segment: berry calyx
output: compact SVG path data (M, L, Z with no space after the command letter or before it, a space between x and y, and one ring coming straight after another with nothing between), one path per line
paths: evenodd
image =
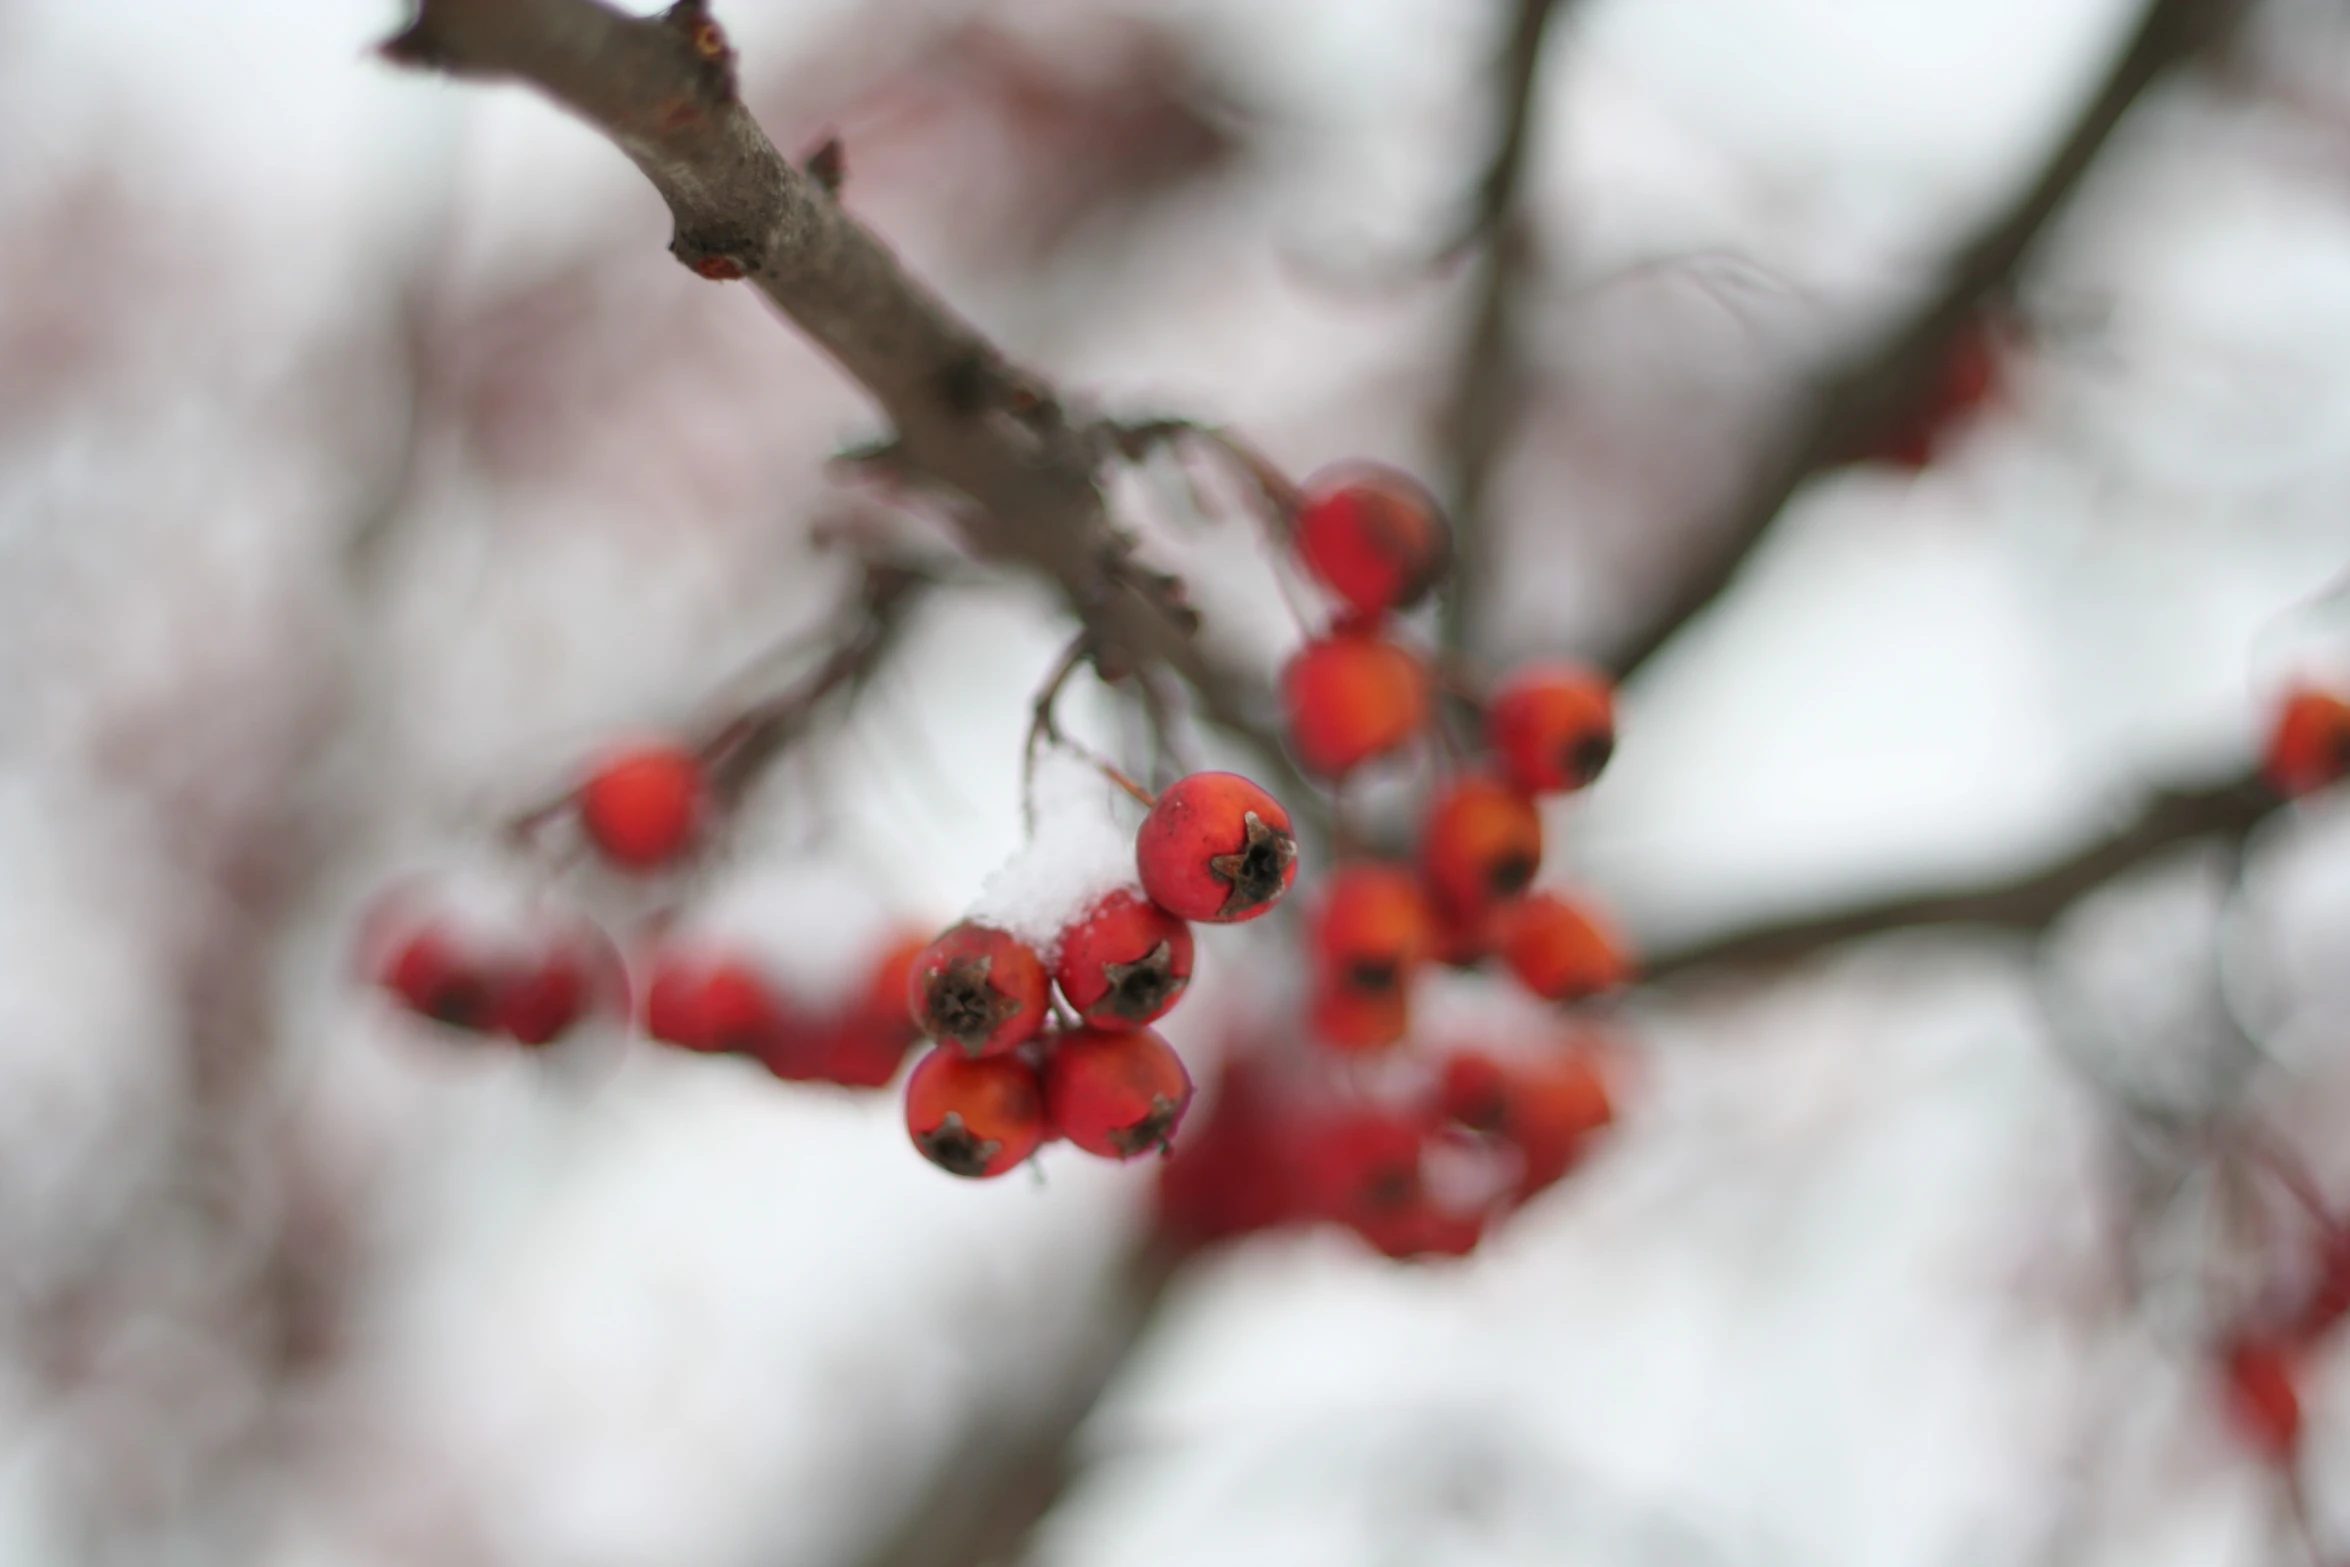
M958 1048L943 1046L924 1055L908 1078L904 1113L910 1137L923 1156L951 1174L975 1180L1000 1176L1025 1161L1043 1141L1047 1127L1042 1089L1035 1069L1017 1055L968 1056Z
M953 1045L974 1058L1009 1052L1036 1036L1047 1017L1047 979L1034 950L1002 931L965 921L935 939L914 962L908 980L908 1003L915 1026L935 1041Z
M1620 940L1586 908L1547 892L1529 894L1505 906L1495 915L1501 951L1511 970L1529 991L1549 1001L1581 1000L1622 985L1631 975L1632 965Z
M1430 703L1428 670L1412 651L1371 633L1342 632L1305 644L1281 672L1281 694L1292 748L1306 770L1329 778L1341 777L1363 763L1403 747L1427 725Z
M688 852L700 830L705 803L703 766L693 752L675 745L655 744L617 752L601 760L577 791L580 823L588 839L605 858L625 870L641 873L659 869Z
M1539 869L1543 849L1541 821L1531 801L1518 791L1490 778L1472 776L1459 780L1437 797L1427 815L1422 842L1423 870L1443 921L1450 926L1474 925L1491 909L1522 892Z
M2304 687L2290 692L2272 731L2264 762L2264 776L2277 793L2291 799L2322 789L2350 772L2350 702L2325 691Z
M1144 1027L1111 1031L1086 1027L1056 1039L1042 1069L1050 1122L1075 1146L1101 1157L1124 1160L1167 1146L1191 1101L1193 1086L1179 1056L1157 1033Z
M1613 755L1615 740L1612 688L1598 671L1570 663L1541 663L1515 670L1492 699L1486 714L1486 734L1511 783L1525 793L1539 795L1580 789L1595 781Z
M1295 525L1295 546L1305 567L1351 610L1368 614L1411 607L1441 578L1450 560L1451 534L1439 507L1423 487L1399 470L1373 464L1351 464L1309 478Z
M1290 817L1277 801L1254 782L1232 773L1206 772L1187 775L1162 792L1137 833L1137 873L1147 897L1180 920L1237 924L1268 912L1295 880L1297 847Z
M1064 998L1089 1023L1100 1028L1138 1028L1168 1013L1186 989L1195 964L1195 940L1188 925L1138 893L1122 889L1109 895L1061 934L1055 977Z

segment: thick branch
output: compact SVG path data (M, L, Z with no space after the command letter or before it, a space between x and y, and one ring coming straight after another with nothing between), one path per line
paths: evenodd
M1907 316L1876 346L1831 371L1805 394L1778 444L1758 468L1746 492L1705 544L1702 562L1634 631L1602 656L1606 665L1627 678L1725 591L1776 515L1808 475L1848 459L1921 405L1945 361L1952 339L1973 313L2011 284L2017 268L2052 216L2062 207L2135 100L2153 81L2222 42L2248 7L2248 0L2153 0L2132 42L2031 185L1951 261L1939 290Z
M1971 925L2023 931L2042 931L2079 898L2128 870L2175 846L2201 839L2243 840L2279 801L2256 777L2246 777L2208 790L2158 795L2128 827L2009 882L1882 901L1817 916L1761 925L1647 958L1644 966L1650 979L1668 978L1697 969L1786 966L1846 942L1893 931L1928 926Z
M1044 383L1018 368L907 271L879 239L848 216L821 182L784 160L739 99L731 49L701 0L682 0L657 18L633 18L597 0L421 0L415 21L384 47L392 59L460 74L518 78L537 86L603 132L635 163L668 204L674 220L673 253L704 277L747 279L871 393L895 428L900 464L968 498L969 543L978 554L1035 569L1055 581L1090 632L1108 670L1170 665L1196 689L1208 718L1256 744L1277 774L1287 767L1244 682L1213 666L1194 643L1190 616L1159 579L1133 569L1109 523L1095 479L1098 445L1089 432L1073 427Z

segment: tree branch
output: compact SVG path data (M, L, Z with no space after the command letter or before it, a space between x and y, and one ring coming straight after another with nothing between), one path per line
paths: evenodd
M1502 124L1479 188L1475 213L1461 244L1484 238L1472 310L1447 405L1445 435L1453 458L1449 500L1454 539L1453 572L1442 607L1442 644L1452 652L1465 651L1486 569L1487 500L1492 474L1510 426L1510 403L1518 362L1515 352L1517 287L1530 265L1530 242L1521 218L1521 185L1531 133L1542 48L1552 21L1573 0L1517 0L1509 42L1496 65Z
M747 111L737 91L733 51L702 0L681 0L656 18L634 18L597 0L420 0L414 21L383 47L389 59L466 76L511 77L535 85L613 140L661 194L675 221L670 250L702 277L747 279L872 395L895 428L894 459L973 504L956 508L974 554L1031 568L1056 583L1091 635L1107 673L1166 664L1195 688L1207 718L1251 743L1286 787L1298 783L1249 683L1214 665L1193 640L1194 618L1167 580L1136 568L1108 519L1095 476L1102 444L1094 431L1071 424L1048 385L1017 366L912 276L878 238L847 215L820 181L784 159Z
M1643 622L1601 657L1605 665L1627 679L1726 590L1785 503L1810 474L1847 460L1920 406L1939 374L1954 336L1976 310L2011 284L2018 267L2053 215L2061 209L2138 96L2160 77L2222 43L2248 8L2248 0L2152 0L2133 40L2031 185L1949 263L1940 289L1910 313L1880 342L1807 388L1777 445L1707 543L1702 561Z
M2280 802L2257 777L2247 776L2207 790L2160 794L2126 827L2011 881L1871 903L1826 914L1761 925L1646 957L1643 966L1647 980L1667 979L1698 970L1787 966L1843 943L1899 930L1930 926L1972 925L2023 931L2042 931L2081 897L2119 875L2176 846L2206 837L2240 843Z

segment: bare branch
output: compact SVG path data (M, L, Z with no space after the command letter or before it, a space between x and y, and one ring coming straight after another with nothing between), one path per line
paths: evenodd
M2011 881L1871 903L1826 914L1766 924L1651 956L1643 961L1648 979L1665 979L1698 970L1786 966L1863 937L1926 926L1973 925L2024 931L2042 931L2081 897L2128 870L2175 846L2207 837L2241 842L2280 802L2258 778L2246 776L2207 790L2158 795L2128 826Z
M1810 474L1845 461L1920 405L1940 372L1953 337L1976 310L2010 286L2020 264L2053 215L2061 209L2138 96L2158 79L2222 43L2248 8L2248 0L2153 0L2132 42L2031 185L1949 263L1941 287L1873 347L1828 373L1804 393L1775 448L1758 468L1746 492L1706 542L1701 563L1632 633L1602 655L1605 665L1627 678L1722 594L1789 498Z
M681 0L657 18L634 18L597 0L421 0L414 22L383 47L390 59L462 75L517 78L537 86L611 138L663 196L674 218L673 254L705 278L746 278L872 395L897 431L893 451L906 468L974 503L956 510L976 554L1034 569L1056 583L1090 634L1106 676L1164 663L1193 685L1207 718L1251 743L1285 786L1298 785L1251 684L1214 665L1192 639L1196 620L1166 580L1136 569L1108 520L1095 475L1100 443L1068 420L1048 385L1019 368L910 274L878 238L846 214L820 180L782 156L741 103L732 50L703 0Z
M1442 643L1448 650L1461 651L1467 644L1486 565L1486 504L1492 473L1511 424L1518 286L1529 269L1531 245L1520 215L1522 175L1531 134L1541 53L1550 24L1563 8L1560 0L1517 0L1511 36L1497 66L1502 123L1462 245L1482 235L1484 243L1469 322L1446 411L1445 436L1453 457L1449 502L1454 538L1453 572L1442 606Z

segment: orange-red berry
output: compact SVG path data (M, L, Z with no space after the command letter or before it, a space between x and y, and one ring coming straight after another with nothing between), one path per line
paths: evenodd
M530 962L515 966L501 982L495 1010L497 1030L526 1045L544 1045L560 1038L603 1004L625 994L619 958L601 932L585 929L552 938ZM617 1009L625 1015L625 1003Z
M623 869L642 872L658 869L687 852L699 832L704 810L704 776L700 761L691 751L672 745L650 745L616 753L602 760L579 788L578 805L582 829L601 854Z
M1523 891L1539 869L1543 850L1541 820L1531 801L1519 791L1490 778L1471 776L1454 783L1434 800L1425 823L1421 850L1423 871L1442 921L1453 928L1472 926L1490 910Z
M1146 1028L1099 1029L1086 1027L1063 1035L1054 1041L1042 1068L1050 1123L1074 1145L1098 1156L1124 1160L1168 1145L1192 1098L1192 1082L1179 1056L1158 1034Z
M906 1084L905 1113L909 1134L920 1153L950 1173L967 1178L989 1178L1003 1174L1026 1160L1044 1140L1047 1125L1042 1088L1036 1070L1026 1060L1014 1055L968 1056L955 1047L941 1047L926 1054L916 1065Z
M1604 676L1586 667L1567 663L1540 663L1515 670L1493 697L1486 713L1486 735L1510 781L1523 792L1539 795L1581 789L1597 779L1614 752L1615 738L1612 688Z
M1236 923L1267 913L1296 879L1296 842L1289 814L1261 787L1233 773L1203 772L1185 776L1160 794L1138 832L1136 850L1139 879L1149 899L1177 918L1196 922Z
M2300 1442L2302 1416L2295 1371L2289 1352L2283 1345L2259 1337L2238 1342L2226 1351L2223 1367L2230 1415L2240 1432L2266 1459L2280 1462L2291 1457Z
M785 1000L756 966L735 957L712 960L680 954L665 954L658 960L646 993L643 1024L650 1038L702 1053L747 1055L764 1061L776 1052L786 1035L796 1031Z
M1295 542L1300 558L1312 574L1353 611L1367 614L1411 607L1441 578L1451 558L1449 527L1434 500L1421 485L1396 469L1370 464L1351 464L1312 477L1296 521Z
M1423 1202L1421 1127L1401 1115L1378 1109L1364 1109L1339 1116L1305 1131L1301 1163L1306 1195L1316 1213L1352 1226L1378 1221Z
M1061 934L1055 978L1065 999L1088 1023L1101 1028L1138 1028L1168 1013L1187 987L1195 962L1195 939L1188 925L1138 893L1122 889L1109 895Z
M1292 748L1306 770L1327 777L1341 777L1363 763L1406 746L1428 723L1431 685L1425 663L1410 650L1373 634L1341 632L1305 644L1281 672L1281 693Z
M1501 1064L1481 1052L1466 1051L1454 1054L1445 1061L1439 1089L1440 1109L1446 1118L1475 1132L1500 1133L1507 1121L1510 1101L1509 1075Z
M1620 986L1630 977L1632 965L1621 941L1589 909L1547 892L1534 892L1499 909L1495 920L1503 957L1524 987L1546 1000L1565 1001L1582 999Z
M1415 876L1399 867L1355 861L1333 871L1317 906L1309 940L1315 988L1311 1019L1314 1031L1328 1043L1349 1050L1375 1049L1397 1042L1408 1030L1409 977L1428 957L1434 937L1432 920Z
M1526 1198L1559 1180L1579 1163L1592 1135L1613 1121L1613 1105L1597 1058L1580 1051L1561 1059L1520 1067L1509 1074L1501 1133L1518 1147L1525 1161L1518 1194Z
M908 980L908 1003L914 1023L926 1036L975 1057L1001 1054L1022 1045L1039 1033L1047 1017L1047 977L1036 952L1004 931L967 922L955 926L934 940L913 963Z
M2275 724L2264 761L2264 773L2271 786L2281 795L2294 798L2324 788L2350 772L2350 703L2331 693L2304 687L2290 693Z
M1299 1216L1295 1140L1286 1111L1265 1079L1264 1068L1244 1052L1229 1053L1204 1115L1191 1118L1160 1170L1158 1189L1159 1228L1185 1246L1201 1246L1231 1236L1272 1228Z

